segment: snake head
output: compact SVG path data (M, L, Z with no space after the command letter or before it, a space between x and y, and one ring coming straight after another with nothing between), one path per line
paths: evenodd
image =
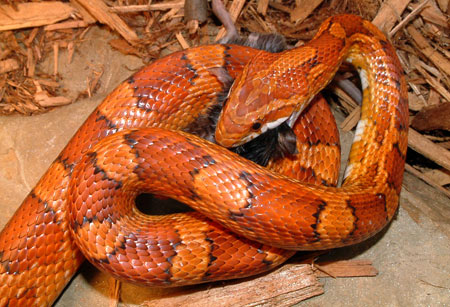
M248 77L245 67L243 73L236 79L231 88L229 96L221 113L218 120L215 133L215 138L217 143L227 148L239 146L255 138L268 130L276 128L284 122L287 122L292 127L301 111L302 105L297 102L296 95L288 88L284 88L269 74L260 78L257 73L254 78Z

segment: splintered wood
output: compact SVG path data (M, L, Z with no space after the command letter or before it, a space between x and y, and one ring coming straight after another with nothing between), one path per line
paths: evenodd
M279 306L291 306L303 300L323 293L323 287L319 282L311 266L306 264L299 265L286 265L270 273L257 278L252 278L229 283L225 286L219 285L197 287L189 291L176 291L170 295L152 300L144 303L144 306L152 307L165 306L194 306L198 307L205 306Z
M325 290L317 277L372 277L377 275L378 271L372 266L372 262L367 260L347 260L345 261L329 261L312 264L302 263L291 263L259 277L253 277L240 280L197 286L193 288L168 289L157 294L151 301L147 301L144 305L153 307L162 306L208 306L212 305L217 306L291 306L305 299L322 294Z
M47 2L41 2L19 3L17 4L17 8L14 8L10 5L0 5L0 31L10 30L23 28L36 27L55 23L59 21L67 19L75 13L75 9L71 5L56 1L49 1Z

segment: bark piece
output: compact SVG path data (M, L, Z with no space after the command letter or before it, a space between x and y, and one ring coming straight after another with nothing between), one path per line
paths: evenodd
M441 129L450 131L450 102L448 102L423 108L414 118L411 123L412 127L420 131L427 131Z
M436 163L449 170L450 170L450 152L444 148L436 144L429 140L413 129L409 129L408 140L408 145L413 149Z
M179 0L181 1L165 2L155 4L143 5L138 5L118 6L114 6L109 8L109 11L116 13L129 13L147 11L153 11L176 9L182 8L184 5L184 0Z
M184 12L185 20L187 21L196 20L200 23L202 23L206 21L208 14L208 5L206 0L186 0L185 3L184 8Z
M20 68L20 66L18 62L14 59L10 58L2 61L0 61L0 74L15 70Z
M49 1L47 2L40 2L20 3L16 4L17 10L16 10L10 5L0 5L0 31L32 27L36 27L55 23L68 18L74 14L75 10L71 5L57 1Z
M323 293L323 287L319 282L310 265L304 264L286 265L281 268L260 277L228 283L225 286L217 285L211 287L207 285L191 290L180 291L169 296L159 298L145 303L144 306L194 306L198 307L207 306L272 306L290 306L306 299Z
M101 0L75 0L79 3L93 16L100 22L106 24L111 28L115 30L131 44L133 45L137 43L138 39L137 35L116 13L110 12L108 6Z
M389 33L393 27L400 19L401 15L407 6L412 0L388 0L383 3L378 12L376 16L372 22L380 29L385 33Z
M425 37L412 25L407 27L408 34L409 33L418 47L417 49L433 62L436 66L443 70L447 75L450 75L450 61L438 52L430 45Z
M324 0L303 0L301 1L297 1L297 4L295 9L291 11L290 17L290 21L299 24L309 16L323 1Z
M372 265L372 261L368 260L360 259L356 259L354 260L331 261L325 262L320 262L314 265L317 269L316 274L319 277L372 277L378 275L378 270Z

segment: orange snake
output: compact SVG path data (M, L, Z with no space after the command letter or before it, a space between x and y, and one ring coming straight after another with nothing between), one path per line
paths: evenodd
M353 15L341 15L326 19L313 39L304 46L277 54L234 45L215 45L198 47L175 53L152 63L118 86L88 118L28 196L0 234L0 306L48 305L54 301L86 257L99 268L110 271L115 277L154 286L172 286L248 276L277 266L293 254L293 250L327 249L361 242L379 231L390 221L397 209L407 146L408 105L402 69L393 48L379 30L369 22ZM281 175L242 158L219 146L187 133L172 130L185 130L208 110L224 87L224 83L213 70L220 68L235 80L215 132L217 143L233 147L285 121L292 127L299 113L305 109L294 127L297 137L298 156L309 156L308 162L290 161L286 156L279 165L268 163L272 168L286 174ZM333 187L337 177L335 163L339 161L334 134L326 136L327 131L336 132L333 124L315 128L302 127L314 119L328 116L329 110L322 101L306 107L312 97L325 87L344 60L351 63L360 73L364 96L360 121L357 127L344 182L340 188ZM177 199L199 211L165 216L145 216L132 206L135 196L143 192L149 192ZM293 175L321 185L300 182L284 175ZM305 148L308 143L316 147L319 156ZM313 138L302 140L302 133ZM119 204L112 210L112 202Z

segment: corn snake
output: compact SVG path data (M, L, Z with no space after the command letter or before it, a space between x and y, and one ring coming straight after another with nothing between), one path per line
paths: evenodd
M132 235L123 236L116 241L108 239L115 230L106 233L99 225L99 220L119 220L106 204L98 217L89 210L87 217L75 213L69 218L65 208L66 197L72 198L75 206L84 207L87 201L96 198L96 188L86 195L73 180L72 195L65 195L69 180L81 175L82 165L86 164L91 178L98 177L102 185L124 193L128 184L122 171L140 179L159 183L151 191L181 200L196 207L207 216L219 215L220 223L249 238L282 248L307 250L330 248L359 242L379 231L391 219L397 208L406 151L407 113L406 89L400 66L393 50L382 34L367 22L353 16L337 16L326 21L313 41L303 48L290 51L297 54L284 56L282 62L273 55L243 47L216 45L198 48L175 54L152 64L122 84L94 111L31 193L0 235L0 305L50 304L77 269L83 258L70 234L69 223L79 234L82 248L98 251L89 260L102 268L111 267L117 277L139 282L163 286L237 277L246 275L278 265L293 253L247 241L246 247L233 246L230 234L222 234L222 226L217 225L214 230L202 230L204 241L215 244L213 248L199 248L197 234L187 233L186 229L207 227L193 224L205 219L196 213L188 214L188 225L172 231L167 227L153 227L166 239L145 239L138 235L139 244L128 242ZM237 79L233 87L238 87L244 79L240 73L245 63L255 61L255 66L243 68L258 73L241 91L242 95L230 96L218 125L217 140L228 146L236 144L236 140L248 140L280 119L295 121L291 114L298 115L307 105L298 101L312 97L325 86L345 58L361 70L364 97L362 119L358 126L345 181L341 188L304 185L256 166L192 136L170 132L187 126L199 117L204 107L195 109L194 99L204 103L223 88L210 68L225 67L228 74ZM276 64L277 80L293 80L282 68L289 65L297 77L310 76L293 84L262 82L262 74L272 62ZM246 249L250 256L248 263L239 263L229 254L211 254L220 250L220 240L231 246L232 250ZM159 247L155 255L136 253L123 261L121 252L134 245L139 249L154 244ZM196 160L166 162L164 151L171 153L182 151ZM161 167L177 164L178 177L160 181L164 174L177 172ZM150 163L161 173L148 174L139 163ZM140 214L135 212L129 219L134 228L144 228L134 218ZM126 166L107 166L107 162L123 159ZM147 156L145 145L151 143L157 154ZM233 98L258 96L247 104ZM331 171L325 182L332 186L336 174ZM117 138L107 138L101 145L94 145L98 140L114 133ZM235 262L222 268L215 264L229 259ZM85 233L84 228L99 228L97 235ZM230 206L227 195L235 195L238 201ZM266 238L261 231L280 234ZM98 245L106 244L109 250L99 251ZM271 106L261 111L260 101ZM274 208L264 208L265 203L275 204ZM157 128L133 130L151 125ZM235 103L247 109L232 108ZM148 257L157 259L155 267ZM231 141L218 134L234 137ZM240 127L229 132L227 127ZM221 181L220 186L209 177ZM182 243L177 236L185 236ZM102 239L94 243L94 236ZM119 147L120 156L114 156ZM192 260L194 256L205 260ZM142 269L148 262L151 267ZM170 68L171 80L167 77Z

